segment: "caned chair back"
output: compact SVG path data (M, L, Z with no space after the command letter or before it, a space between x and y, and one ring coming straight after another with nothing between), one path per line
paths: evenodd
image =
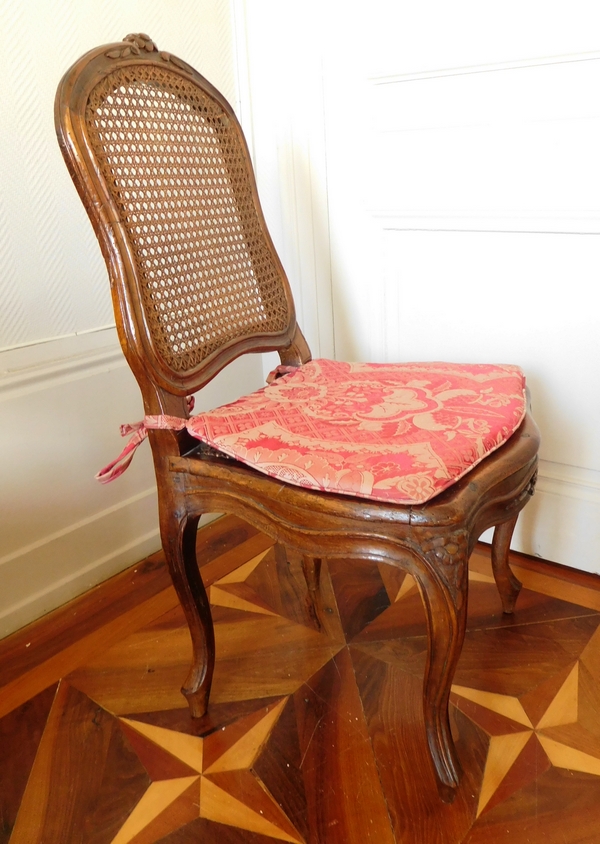
M118 44L104 46L85 55L65 75L57 92L56 123L62 150L97 233L108 264L121 343L143 390L145 379L178 396L198 389L227 363L243 352L288 347L295 331L295 313L289 285L264 222L245 139L232 108L213 86L180 59L159 50L145 35L133 35Z

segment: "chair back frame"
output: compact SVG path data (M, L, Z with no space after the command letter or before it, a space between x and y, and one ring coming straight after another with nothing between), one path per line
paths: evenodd
M233 359L246 352L279 351L282 361L295 366L310 359L310 351L296 323L295 310L289 283L271 240L261 208L247 145L234 111L222 95L201 75L170 53L160 52L146 35L130 35L123 42L101 46L85 54L63 77L55 99L55 119L60 148L98 238L108 269L120 344L142 391L147 412L174 412L185 417L185 404L170 397L183 397L200 389ZM254 285L252 306L265 310L271 302L261 303L266 265L271 293L278 309L275 329L262 330L259 324L220 339L205 353L196 353L191 365L173 365L159 347L153 309L144 302L144 262L127 213L140 196L128 197L125 188L136 175L135 165L110 181L110 172L121 172L114 164L115 150L110 140L116 130L125 140L115 156L121 164L127 154L147 159L148 149L156 150L155 173L157 185L146 183L141 194L158 196L167 205L165 185L170 183L167 176L183 172L181 162L174 164L170 174L163 171L169 140L169 123L163 123L149 142L142 129L131 138L131 114L122 126L115 126L109 139L100 138L90 117L90 100L101 87L117 92L121 78L130 79L134 95L137 78L143 78L145 84L165 89L171 108L205 113L192 115L198 123L186 123L186 132L208 127L216 159L208 161L201 133L195 160L206 161L209 168L216 162L221 184L233 209L228 220L239 220L237 241L244 239L250 225L254 240L248 244L234 244L248 265L246 284ZM205 279L192 278L184 294L192 314L204 307L209 292L217 303L228 295L219 279L206 286ZM226 238L211 253L212 266L225 260L229 245ZM174 210L180 232L188 225L190 203ZM178 254L202 251L198 237L195 243L177 243ZM233 168L245 169L245 183L234 185ZM148 160L141 162L137 182L148 180ZM238 304L229 290L229 312L235 315L244 303ZM205 200L192 196L192 215L203 215L199 203ZM99 146L113 154L113 163L99 160ZM203 329L196 324L189 333L191 347ZM208 103L203 109L190 99L190 91ZM218 154L225 144L234 154L227 160ZM214 202L214 187L204 190L209 202ZM161 241L165 249L173 244L165 242L173 235L172 229ZM211 207L200 222L206 221L215 210ZM119 121L118 108L108 118ZM178 184L180 197L187 185ZM268 324L270 314L260 315ZM238 210L243 203L244 219ZM242 325L247 314L237 320ZM193 264L200 267L195 254Z

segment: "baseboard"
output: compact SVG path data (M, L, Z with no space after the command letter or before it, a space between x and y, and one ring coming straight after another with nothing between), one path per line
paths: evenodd
M150 488L114 506L0 559L0 576L11 597L11 603L0 611L0 639L74 598L159 549L161 544L158 528L143 530L149 524L157 525L156 489ZM124 537L133 533L134 538L115 546L115 539L121 532ZM202 526L217 518L219 514L206 514L201 521ZM70 561L66 573L61 576L60 569L65 561ZM39 588L32 590L32 578L39 580ZM73 568L73 559L79 560L77 567Z
M0 559L0 576L5 596L10 596L10 603L0 610L0 637L5 636L66 602L158 549L160 542L157 526L148 531L148 525L157 525L155 489L148 489L77 523L24 547ZM123 536L125 541L115 544L115 537Z

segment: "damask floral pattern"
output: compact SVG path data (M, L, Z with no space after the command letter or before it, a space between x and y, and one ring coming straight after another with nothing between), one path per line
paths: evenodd
M525 383L522 371L516 366L468 365L441 363L379 364L347 363L318 359L271 380L269 386L228 405L192 417L185 425L194 437L266 474L302 487L402 504L422 504L448 487L508 439L521 423L525 413ZM147 419L147 427L156 426Z
M501 445L515 432L525 415L525 378L519 367L507 365L470 365L441 363L377 364L348 363L319 359L297 368L279 367L269 376L267 387L220 408L185 419L167 416L146 416L142 423L121 426L122 435L133 435L119 457L97 474L97 479L106 484L124 472L149 429L186 429L196 438L263 473L300 487L400 504L423 504L450 486Z

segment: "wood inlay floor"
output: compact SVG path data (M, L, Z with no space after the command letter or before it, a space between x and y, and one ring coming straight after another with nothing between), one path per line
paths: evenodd
M517 559L517 574L526 583L513 616L503 616L486 552L476 552L471 563L468 630L453 689L451 717L464 775L453 805L440 802L426 748L421 705L421 684L426 652L425 621L418 590L412 578L383 566L335 561L323 565L321 604L316 611L309 601L299 561L244 524L230 517L213 522L198 535L216 626L217 662L210 712L200 724L192 724L180 689L190 658L189 635L159 554L0 644L0 844L266 844L281 841L297 844L492 844L511 841L520 844L598 844L600 840L600 591L595 578Z

